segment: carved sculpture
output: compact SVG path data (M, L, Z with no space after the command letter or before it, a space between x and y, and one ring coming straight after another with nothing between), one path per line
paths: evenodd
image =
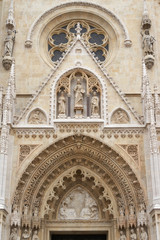
M146 232L143 227L141 227L140 240L148 240L148 236Z
M133 204L130 204L129 207L129 213L128 222L130 227L136 227L136 222L135 209Z
M62 91L58 99L58 113L59 117L65 116L66 99L65 100L64 92Z
M144 51L145 56L146 55L154 55L154 51L153 46L155 40L153 36L150 36L149 30L145 30L143 34L142 32L142 38L143 36L142 43L142 47Z
M12 225L16 226L20 226L20 214L19 214L17 205L15 204L13 207L13 212L11 216L11 226L14 226Z
M18 232L17 228L12 228L11 233L9 239L10 240L19 240L18 233Z
M119 240L126 240L127 239L123 231L120 231L120 236Z
M83 109L83 100L84 96L83 96L85 92L85 91L82 86L82 84L79 78L77 81L77 83L74 90L75 94L75 106L76 110L78 107L78 109L81 108Z
M2 62L4 67L6 70L10 69L10 68L12 64L13 58L12 60L12 55L15 41L15 37L16 31L15 31L8 29L7 33L7 37L5 39L4 43L5 45L4 50L4 54Z
M23 233L22 234L22 240L24 240L29 239L31 235L31 231L28 230L30 229L25 228Z
M39 231L35 230L32 237L32 240L39 240L38 233L38 232Z
M99 117L99 98L96 94L96 92L93 92L93 95L91 101L91 113L92 117Z
M149 18L148 14L147 5L146 7L146 3L144 0L144 10L142 18L141 30L142 40L142 48L144 52L144 60L147 68L150 69L151 69L154 64L155 57L154 56L154 49L153 47L155 39L154 37L150 35L151 21Z
M147 217L146 213L145 209L146 211L145 205L146 204L142 203L140 205L140 210L138 214L138 219L137 220L138 226L147 226Z
M119 216L118 225L120 229L125 228L126 222L125 214L125 210L123 206L120 206L119 212Z
M130 240L137 240L137 236L134 230L135 229L131 229L130 234Z
M59 218L62 219L82 219L86 220L91 219L98 219L98 208L96 203L94 199L84 190L80 187L78 187L78 188L71 192L64 200L61 205L59 212Z
M46 122L46 118L43 112L39 110L34 110L30 115L28 122L30 124L45 124Z
M127 114L124 110L120 109L118 109L113 115L111 121L112 123L117 124L125 124L129 123L129 118Z
M13 31L9 29L7 32L7 36L4 43L5 43L5 49L4 56L12 56L13 48L15 40L15 31Z

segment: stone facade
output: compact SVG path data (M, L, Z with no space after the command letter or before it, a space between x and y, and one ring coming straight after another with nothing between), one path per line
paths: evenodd
M0 73L0 163L0 239L7 240L50 240L53 233L92 234L106 233L106 240L160 240L160 129L159 70L159 16L160 4L159 0L124 1L92 0L94 1L44 0L25 1L19 0L0 0L0 10L1 14L0 23L1 29L0 48L1 56Z

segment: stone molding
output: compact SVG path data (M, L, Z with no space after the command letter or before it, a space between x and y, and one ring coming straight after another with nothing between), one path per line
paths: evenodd
M93 9L97 9L103 12L116 21L121 29L124 35L124 43L126 47L130 47L132 44L132 43L129 36L128 31L126 27L122 21L116 14L111 11L96 4L81 2L72 2L63 4L57 6L46 11L42 14L35 20L31 26L27 35L27 38L25 43L26 47L31 47L32 45L32 41L33 33L38 24L42 22L47 17L49 18L54 12L54 15L56 11L60 9L62 9L73 6L79 7L80 6L87 8L85 7L92 7Z
M85 166L89 169L91 168L93 172L97 173L100 178L103 179L112 191L115 198L122 198L121 194L123 193L123 200L126 207L133 202L137 208L139 203L144 202L145 197L143 191L137 178L135 174L123 158L111 149L102 143L94 139L84 136L71 136L52 145L46 149L33 160L30 164L25 170L19 181L16 192L15 191L14 203L22 208L23 204L27 204L31 207L34 201L44 195L45 191L50 185L61 173L67 171L64 169L69 169L75 165L80 164L82 167ZM78 154L81 153L78 158L73 157ZM85 144L85 140L87 140L87 145ZM23 196L21 195L23 192Z

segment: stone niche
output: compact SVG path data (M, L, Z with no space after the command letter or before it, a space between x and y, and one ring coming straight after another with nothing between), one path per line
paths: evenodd
M101 106L102 90L101 85L97 79L95 77L85 73L85 72L78 70L77 70L60 79L57 84L56 90L57 104L57 118L60 119L67 118L65 117L72 118L94 118L98 119L101 118Z

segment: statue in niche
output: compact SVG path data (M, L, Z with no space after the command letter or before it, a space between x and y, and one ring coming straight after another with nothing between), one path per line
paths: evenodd
M119 240L126 240L127 239L123 231L120 231L120 236Z
M11 216L11 225L18 226L20 226L20 215L18 211L18 207L15 203L13 207L13 212Z
M7 36L4 42L5 43L4 56L10 56L10 57L12 56L13 48L15 40L15 34L16 32L9 29L7 32Z
M58 115L65 115L65 110L66 100L64 94L64 92L62 91L58 99Z
M129 123L129 118L127 114L124 110L118 109L120 110L118 110L113 114L111 122L115 124L125 124Z
M30 231L26 228L25 228L23 233L22 236L22 240L25 240L30 238L31 232L32 231Z
M154 55L154 51L153 46L155 40L153 36L150 36L149 30L145 30L143 34L142 32L142 38L143 36L142 43L142 47L144 50L145 55Z
M79 80L78 78L77 83L74 89L75 95L75 108L80 109L78 108L83 108L83 103L84 95L85 91L82 86L80 78Z
M11 233L9 239L10 240L19 240L17 228L12 228Z
M148 240L148 236L146 232L143 227L141 227L140 240Z
M28 123L33 124L45 124L46 123L46 119L43 113L41 112L43 111L37 110L36 110L32 112L29 118Z
M39 240L38 233L38 232L39 231L35 230L32 237L32 240Z
M99 97L97 96L95 91L94 90L93 95L91 101L91 115L97 117L99 117Z
M130 234L130 239L133 240L137 240L137 236L134 230L135 229L131 229Z
M98 219L98 208L96 203L94 199L84 190L80 187L79 187L73 191L65 198L60 207L59 214L59 219L81 219L85 220L94 219Z

